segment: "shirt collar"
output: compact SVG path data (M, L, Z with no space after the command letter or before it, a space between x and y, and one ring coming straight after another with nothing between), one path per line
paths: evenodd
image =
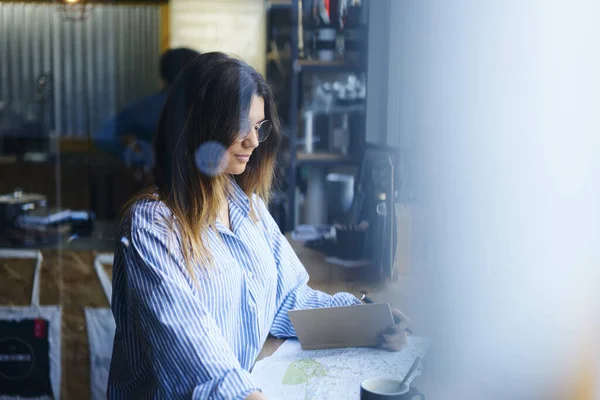
M248 217L250 210L250 200L248 196L244 192L234 179L231 179L231 188L230 192L228 196L229 203L240 211L244 217Z

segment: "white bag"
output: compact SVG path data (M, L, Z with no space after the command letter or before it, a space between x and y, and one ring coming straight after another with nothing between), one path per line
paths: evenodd
M108 308L97 308L85 307L85 314L88 337L90 360L90 374L91 400L103 400L107 398L106 392L116 326L114 320L111 310ZM103 267L102 264L112 264L113 260L112 254L98 254L94 260L94 266L95 270L104 292L110 305L112 293L112 284Z

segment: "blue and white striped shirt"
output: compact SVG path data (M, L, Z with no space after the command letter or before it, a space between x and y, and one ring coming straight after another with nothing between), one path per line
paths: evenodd
M117 245L113 268L113 286L112 309L117 324L107 393L109 398L145 398L242 399L259 388L251 381L249 372L269 333L277 337L294 337L295 332L287 314L287 310L359 304L360 300L348 293L339 293L333 296L312 289L307 285L308 274L286 239L281 233L262 201L256 197L252 199L259 221L255 221L249 216L251 200L235 184L234 193L228 198L231 230L216 222L218 234L210 230L205 237L214 260L213 268L196 268L198 284L194 284L186 269L177 239L161 221L171 213L161 201L141 201L134 205L130 219L121 228L121 233L126 239Z

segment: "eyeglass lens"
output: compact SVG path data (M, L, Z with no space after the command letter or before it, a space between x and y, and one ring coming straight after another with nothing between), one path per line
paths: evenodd
M266 120L258 124L252 125L251 121L245 120L240 123L240 132L239 139L244 140L252 131L254 129L258 128L257 133L258 131L258 141L261 142L265 140L271 132L272 126L270 121Z

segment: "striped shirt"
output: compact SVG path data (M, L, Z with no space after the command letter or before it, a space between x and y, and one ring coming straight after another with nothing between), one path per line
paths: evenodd
M235 183L233 194L228 197L231 230L216 222L217 233L211 230L206 234L206 242L214 260L213 266L208 268L196 267L196 285L187 272L177 238L161 221L172 214L161 201L140 201L133 206L130 220L121 225L121 233L124 238L116 247L113 271L113 289L112 308L116 323L116 331L108 384L108 397L117 399L144 398L242 399L260 388L251 380L249 372L269 333L280 338L295 337L295 332L287 314L287 310L359 304L360 300L348 293L339 293L332 296L310 288L307 284L308 274L286 239L279 230L264 204L258 197L248 198ZM249 216L251 200L259 218L257 222Z

